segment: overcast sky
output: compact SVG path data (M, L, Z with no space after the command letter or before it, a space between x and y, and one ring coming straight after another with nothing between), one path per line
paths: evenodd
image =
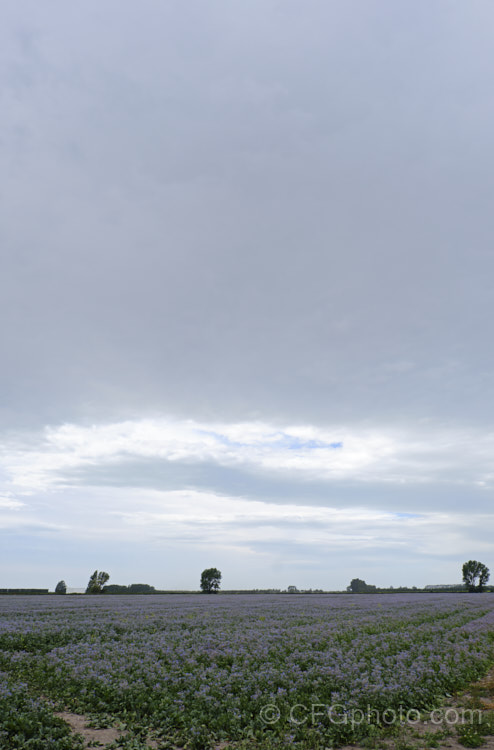
M382 586L456 583L464 560L478 559L494 569L494 352L492 341L494 306L494 97L493 5L491 0L206 0L85 0L84 4L52 0L3 0L0 12L0 586L83 587L95 568L109 571L113 583L146 582L165 589L196 589L204 567L221 568L224 588L345 588L354 576Z

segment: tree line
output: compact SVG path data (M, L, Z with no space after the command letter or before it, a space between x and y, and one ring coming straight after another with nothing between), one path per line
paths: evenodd
M90 577L85 593L90 594L149 594L161 592L148 584L140 584L120 585L114 584L106 585L110 577L107 572L95 570ZM445 587L445 590L461 592L467 590L472 593L484 591L490 576L489 570L485 564L475 560L469 560L462 565L462 585ZM363 579L353 578L346 589L348 593L389 593L429 591L427 587L423 590L416 587L380 588L371 584L367 584ZM201 575L200 586L202 592L208 594L217 593L220 589L222 574L216 567L204 569ZM55 594L66 594L67 588L64 580L58 582L55 588ZM299 593L295 586L288 586L288 593ZM434 591L440 590L440 587L434 587Z
M463 583L456 586L452 586L444 587L444 590L461 592L467 590L471 593L481 593L485 588L490 576L489 570L485 564L475 560L469 560L462 565L462 579ZM367 584L364 580L354 577L347 588L347 592L352 593L381 593L393 591L394 593L412 591L428 591L432 589L427 588L423 589L403 587L395 588L391 587L387 589L379 588L374 585ZM433 590L438 591L441 587L437 586Z
M107 585L110 576L107 572L95 570L93 574L91 575L84 594L143 594L162 593L149 584L137 584L123 585L113 584ZM216 593L219 591L222 574L217 568L208 568L203 571L201 575L200 584L201 592L209 594ZM60 580L55 587L55 593L62 595L67 594L67 586L64 580Z

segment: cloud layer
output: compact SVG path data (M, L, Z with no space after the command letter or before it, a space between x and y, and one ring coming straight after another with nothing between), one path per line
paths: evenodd
M7 534L42 534L55 545L68 538L76 547L114 545L137 550L142 547L139 570L161 587L190 587L194 572L189 562L171 579L169 574L155 572L154 561L159 550L181 549L179 560L194 550L193 565L199 553L219 556L230 569L225 578L233 588L238 576L245 586L275 587L280 568L307 587L337 588L343 585L341 569L327 571L340 558L357 577L359 564L375 575L386 575L386 583L397 582L384 567L390 559L414 561L399 572L401 584L423 585L430 579L430 558L449 563L460 554L470 558L474 552L488 554L494 515L491 510L493 434L444 432L412 434L300 426L276 426L265 423L211 423L163 418L84 426L69 424L45 429L42 435L31 435L31 444L23 447L16 441L4 444L0 465L4 482L1 525ZM126 562L119 562L120 575L133 575L135 551ZM245 575L245 559L249 559L249 575Z
M19 585L41 584L66 564L77 578L102 563L125 578L133 572L164 586L169 577L154 577L164 558L184 560L176 584L195 588L199 566L214 564L218 554L233 584L255 586L268 568L271 583L341 587L365 569L380 583L455 581L464 558L481 556L491 530L493 357L490 345L493 298L492 214L494 105L490 93L494 69L491 33L494 11L492 3L437 0L433 6L383 0L352 3L287 0L146 2L88 1L81 5L5 0L0 24L1 138L0 145L0 352L0 524L5 534L3 578Z

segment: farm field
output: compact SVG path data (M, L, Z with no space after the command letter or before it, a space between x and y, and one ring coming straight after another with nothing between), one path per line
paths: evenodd
M450 695L483 676L494 661L494 594L362 595L219 595L0 597L0 748L74 750L83 744L55 714L63 710L91 717L96 726L120 726L122 737L114 747L138 748L288 748L325 748L348 744L373 736L379 725L384 727L438 707L443 696Z

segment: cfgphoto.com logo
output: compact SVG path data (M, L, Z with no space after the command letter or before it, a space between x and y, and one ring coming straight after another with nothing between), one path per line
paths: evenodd
M309 725L316 725L325 719L335 725L341 725L357 727L363 724L389 726L396 724L408 724L413 725L419 723L429 724L435 726L446 724L453 725L478 724L482 719L482 713L480 709L458 709L451 708L434 710L427 713L422 712L416 709L397 709L387 708L380 710L368 706L364 709L357 708L347 709L341 704L299 704L288 707L284 706L283 711L275 704L266 704L260 709L259 716L266 725L274 725L281 721L298 726Z

